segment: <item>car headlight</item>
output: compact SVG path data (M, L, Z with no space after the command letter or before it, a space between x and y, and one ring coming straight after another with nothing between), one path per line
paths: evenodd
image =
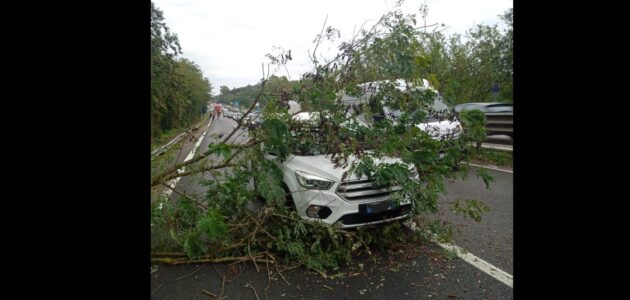
M303 187L309 189L316 189L325 190L330 188L334 182L330 180L323 178L307 173L300 171L295 172L298 183Z

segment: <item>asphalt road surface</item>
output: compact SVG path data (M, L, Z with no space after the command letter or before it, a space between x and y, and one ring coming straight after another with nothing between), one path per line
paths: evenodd
M267 274L267 265L259 264L259 273L252 264L232 265L225 264L172 266L160 265L151 275L151 291L153 299L213 299L201 290L205 290L216 295L221 295L224 275L226 279L222 293L231 299L395 299L512 299L512 289L482 272L460 259L445 259L439 246L429 243L401 253L377 254L370 258L362 257L337 271L328 273L329 277L325 279L318 274L300 267L282 272L280 277L274 265L269 265L270 275ZM268 285L267 298L264 293ZM249 283L257 292L248 287Z
M232 119L221 117L213 121L196 152L197 153L202 153L208 150L210 144L220 142L224 137L218 137L222 134L226 136L236 127L237 123ZM198 198L205 198L207 190L207 188L199 183L205 179L211 179L210 174L206 172L206 173L183 177L176 186L177 190ZM230 138L231 143L239 144L247 141L247 132L241 129ZM171 193L171 199L179 197L176 193ZM216 159L216 157L209 157L209 159Z
M476 177L475 167L473 167L466 180L459 180L447 184L446 194L441 197L440 205L444 212L443 218L456 226L460 232L453 235L453 243L459 246L508 273L513 274L513 173L491 170L485 170L495 179L487 190L481 178ZM491 209L482 218L480 223L455 214L447 208L449 202L464 199L472 199L481 200Z

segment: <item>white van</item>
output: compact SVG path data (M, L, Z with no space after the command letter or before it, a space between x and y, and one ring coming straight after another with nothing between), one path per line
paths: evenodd
M450 111L439 92L432 87L426 79L423 79L423 86L413 86L402 80L396 80L394 83L399 91L408 92L415 90L430 90L435 94L435 98L431 107L429 108L430 112L427 122L415 125L430 135L433 139L440 140L456 138L461 134L462 130L461 122L455 117L450 118ZM385 80L365 83L360 85L362 92L360 96L355 96L343 95L341 101L347 105L353 105L363 103L367 103L371 97L373 97L384 83L392 83L392 81ZM402 113L400 110L392 109L388 107L384 107L383 116L395 122Z

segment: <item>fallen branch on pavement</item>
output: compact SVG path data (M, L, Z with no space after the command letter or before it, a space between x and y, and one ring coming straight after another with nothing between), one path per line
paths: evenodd
M198 205L198 206L204 210L204 211L208 209L207 205L203 204L193 197L186 194L186 193L179 191L174 188L173 188L166 184L163 184L163 185L177 194L186 198L191 201L192 201Z
M216 263L236 261L247 261L249 260L263 263L267 262L271 263L275 263L276 261L254 257L228 257L216 258L198 259L190 260L186 258L182 259L176 259L165 257L161 257L159 258L151 258L151 262L156 262L174 265L186 264L199 263Z
M257 294L256 289L248 282L246 285L246 287L250 287L253 291L255 295L257 300L261 300L260 299Z

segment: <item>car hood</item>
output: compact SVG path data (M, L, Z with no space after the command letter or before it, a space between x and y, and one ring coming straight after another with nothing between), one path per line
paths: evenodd
M434 139L439 139L446 138L446 136L451 135L456 138L461 133L460 122L456 120L453 121L449 120L445 120L443 121L439 121L433 122L423 123L416 125L419 129L426 132Z
M328 179L340 182L344 172L349 171L351 163L360 161L353 155L348 158L348 167L339 167L335 168L333 162L331 162L331 155L301 156L291 155L284 164L292 170L299 170L305 172ZM383 163L391 164L394 163L403 163L401 159L388 157L384 157L375 161L376 165ZM354 173L345 180L353 180L360 179Z

